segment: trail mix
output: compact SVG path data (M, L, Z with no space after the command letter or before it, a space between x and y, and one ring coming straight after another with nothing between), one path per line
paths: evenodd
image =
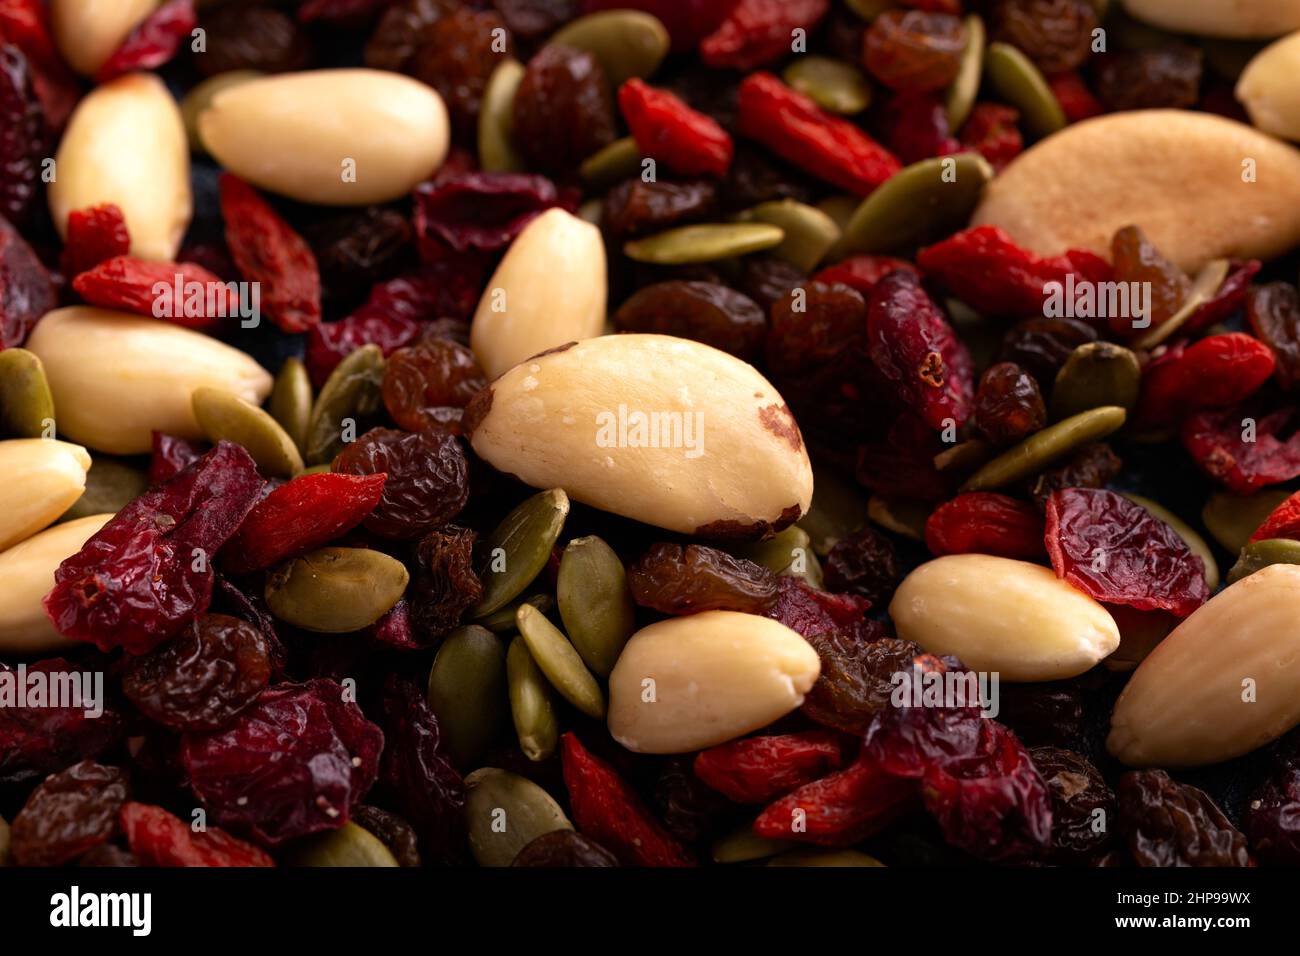
M1300 219L1300 4L1190 0L304 0L296 3L0 1L0 866L101 866L1240 866L1300 864L1300 294L1295 286Z

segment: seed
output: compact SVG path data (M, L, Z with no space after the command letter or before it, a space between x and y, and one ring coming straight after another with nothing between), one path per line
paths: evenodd
M1267 488L1247 496L1232 495L1225 492L1215 492L1208 500L1202 511L1202 522L1220 545L1230 552L1236 553L1244 548L1255 531L1282 501L1289 497L1290 492L1280 489Z
M711 856L714 861L721 864L750 862L774 856L782 851L799 845L791 841L779 841L757 836L752 831L752 821L749 821L730 833L717 839L712 845Z
M961 492L996 489L1034 475L1080 446L1103 438L1121 428L1127 415L1121 406L1104 406L1079 413L1045 428L1012 447L982 467L962 485Z
M502 725L506 700L505 647L496 635L482 627L472 625L455 629L443 641L433 662L428 681L428 701L438 720L448 751L457 767L473 766L485 752Z
M555 601L549 594L537 593L508 603L499 609L475 621L478 625L498 634L513 632L516 628L516 617L519 606L524 603L530 604L546 614L555 606Z
M1052 416L1059 420L1102 406L1119 406L1131 412L1137 401L1141 371L1137 356L1130 350L1109 342L1088 342L1075 349L1057 374L1051 395Z
M971 14L963 19L968 39L957 76L948 89L946 96L946 106L949 128L958 131L969 116L977 97L982 75L986 33L982 19L977 15Z
M528 759L535 762L546 760L554 754L558 740L558 727L549 686L542 672L531 655L524 638L516 637L510 644L506 659L509 700L514 724L521 750Z
M557 585L557 601L561 617L572 643L588 667L599 677L608 677L622 650L635 628L635 610L623 564L611 547L597 536L573 539L565 549L559 565Z
M1205 569L1205 576L1210 592L1216 591L1219 583L1219 570L1212 551L1204 538L1183 520L1153 500L1134 494L1122 492L1125 497L1140 505L1155 517L1169 525L1185 542L1193 553L1202 559Z
M1119 647L1119 628L1104 607L1060 578L1049 568L1023 561L980 554L956 554L934 559L913 570L898 587L888 609L900 638L914 641L933 655L953 654L975 671L998 672L1002 680L1021 682L1065 679L1083 673Z
M86 473L92 461L82 446L51 439L11 439L0 442L0 473L5 485L4 508L0 510L0 552L19 543L51 524L80 497L85 487Z
M822 572L808 532L798 525L793 525L766 540L733 548L733 553L768 568L775 574L796 577L819 589L823 586Z
M808 533L812 546L817 555L825 556L838 540L854 533L866 523L868 516L867 500L860 486L845 480L837 473L823 466L814 466L814 493L808 512L799 520L799 527Z
M270 414L228 391L207 387L195 389L192 399L194 413L207 440L214 444L222 440L229 440L244 447L263 472L273 477L289 478L303 470L303 460L293 440Z
M606 711L605 700L599 686L568 639L538 609L526 604L520 607L517 618L520 633L538 667L558 693L584 714L596 719L604 718Z
M1229 5L1205 0L1124 0L1124 10L1144 23L1169 31L1211 37L1251 39L1277 36L1300 29L1300 6L1290 0L1239 0Z
M655 72L669 51L670 37L663 24L653 15L633 10L612 10L579 17L555 33L547 42L586 51L596 58L612 87L617 89L627 80L635 77L644 78Z
M984 59L984 73L987 81L996 94L1017 109L1026 128L1034 137L1042 138L1065 128L1066 118L1059 102L1040 71L1019 49L1006 43L996 42L988 46Z
M312 835L303 840L296 842L288 852L286 861L291 867L399 867L398 862L385 844L370 832L350 820L338 829Z
M1291 140L1300 139L1300 97L1296 88L1295 77L1300 71L1300 34L1291 34L1273 43L1254 56L1243 72L1235 88L1235 96L1245 107L1255 127L1267 133Z
M782 228L785 239L772 250L771 254L792 264L805 273L811 273L841 236L840 229L828 215L814 207L789 199L762 203L740 214L739 221L766 223Z
M55 156L56 177L50 183L48 194L51 216L61 236L65 236L70 212L105 203L114 203L121 209L131 235L131 254L144 259L173 260L189 223L192 210L188 145L179 109L163 82L152 73L133 73L96 87L82 99L73 113Z
M274 383L268 405L270 414L286 433L300 452L305 449L313 403L312 387L309 376L302 361L295 357L290 357L283 363Z
M163 0L117 0L111 3L88 3L83 0L51 0L49 7L51 25L59 51L74 70L86 76L92 76L102 67L135 27L148 17Z
M1136 670L1115 705L1106 749L1127 766L1186 767L1220 763L1272 742L1300 722L1300 566L1274 563L1230 585L1182 621Z
M1276 564L1300 565L1300 541L1288 539L1264 539L1248 543L1241 551L1237 561L1228 573L1227 583L1231 585L1265 567Z
M92 456L91 464L86 476L85 488L78 500L59 517L60 522L74 521L92 515L116 513L145 491L149 483L145 473L120 461L102 456Z
M887 530L919 542L923 542L925 526L932 509L927 505L918 502L892 501L874 494L867 502L867 512L872 522Z
M936 469L940 471L948 471L958 474L969 474L987 462L993 455L996 449L992 444L982 439L975 438L957 443L934 456L933 461Z
M54 585L54 571L62 561L79 551L83 544L111 518L111 514L100 514L57 525L0 552L0 652L9 655L35 655L52 653L77 643L57 633L44 611L41 601Z
M382 385L384 370L384 356L379 346L371 344L360 347L348 355L332 372L317 396L311 412L307 432L305 456L307 462L317 464L330 461L343 449L345 430L354 438L362 433L361 422L377 413L382 407Z
M484 562L477 571L484 587L481 599L466 612L469 619L482 618L501 608L519 596L545 567L569 511L569 499L562 489L552 489L531 497L515 508L482 543Z
M735 223L731 224L704 224L679 227L640 239L627 242L624 246L624 253L635 261L664 265L673 265L715 261L769 249L780 245L784 240L784 232L779 227L761 223Z
M54 421L54 401L41 361L35 354L23 348L10 348L0 352L0 437L29 438L44 437Z
M850 849L836 850L810 850L804 849L785 853L770 860L766 865L770 867L882 867L885 865L875 858L859 851Z
M789 525L806 510L812 493L812 473L801 435L781 396L756 370L739 359L695 342L650 333L597 337L534 359L511 370L478 396L470 414L473 448L487 462L535 487L563 487L574 500L662 528L707 537L760 537Z
M585 182L593 189L602 189L610 187L637 174L641 164L641 155L634 138L629 136L614 141L599 150L582 162L580 169L580 174Z
M263 75L259 70L235 70L212 76L200 82L189 91L182 100L180 107L191 152L200 154L207 153L198 130L198 116L208 108L217 94L227 89L257 78Z
M356 631L373 624L401 598L410 577L402 562L380 552L362 548L326 547L285 563L268 577L264 594L268 607L278 619L306 630L325 633L344 633Z
M621 745L637 753L685 753L713 746L765 726L799 706L820 672L820 660L811 646L793 630L769 618L729 611L708 611L661 621L639 630L628 643L610 678L609 731Z
M781 74L787 84L812 99L824 110L845 115L853 115L865 110L871 103L871 88L864 74L857 68L843 61L815 55L797 57Z
M481 168L487 172L516 172L525 170L527 166L513 144L513 105L516 91L525 73L525 67L514 58L505 58L493 71L485 88L478 121L478 146Z
M192 392L203 386L224 389L253 404L260 404L271 390L271 376L248 355L207 336L167 322L85 306L75 306L48 313L35 327L26 346L42 360L58 414L59 433L106 454L145 454L150 451L153 430L185 439L199 439L203 434L192 409Z
M472 321L470 344L490 380L533 355L569 342L600 335L604 330L607 286L604 244L599 228L556 207L533 219L515 239L487 285Z
M1230 264L1227 259L1215 259L1206 263L1197 274L1187 295L1176 312L1168 319L1152 329L1133 343L1134 349L1153 349L1165 341L1187 321L1203 303L1210 299L1218 290L1228 275Z
M558 803L541 787L524 777L499 768L485 767L466 776L466 817L470 848L477 863L485 867L505 867L510 865L520 850L537 837L558 830L572 830L573 826Z
M449 145L448 115L440 95L429 86L397 73L365 69L325 69L261 77L218 92L198 120L201 139L218 163L241 178L267 190L305 202L327 205L357 206L399 199L443 164Z

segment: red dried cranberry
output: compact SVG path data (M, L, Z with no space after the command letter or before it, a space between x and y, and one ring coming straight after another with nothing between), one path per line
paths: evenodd
M94 75L97 82L104 83L130 72L154 69L165 64L174 58L185 39L190 36L198 21L193 0L169 0L150 14L134 28L117 49Z
M0 215L0 350L22 345L36 322L57 305L57 294L51 277L31 248L7 219Z
M148 476L151 485L158 485L173 478L200 458L206 451L205 447L195 442L154 431L151 436L152 450Z
M812 277L812 281L827 284L841 283L855 289L865 297L869 296L878 282L893 271L901 270L916 272L916 267L905 260L887 256L873 255L854 255L823 269Z
M871 603L854 595L829 593L812 587L799 579L788 576L778 576L776 580L778 593L776 601L763 615L779 621L807 638L837 630L855 640L870 641L885 636L881 625L864 617Z
M800 29L805 37L814 30L830 7L829 0L738 0L730 5L730 11L715 31L701 41L699 48L700 57L708 66L749 71L790 54L792 32Z
M46 136L44 111L33 87L27 59L17 47L5 44L0 33L0 215L16 222L24 221L36 195Z
M1167 425L1199 410L1237 404L1256 392L1273 374L1275 367L1274 354L1266 345L1243 333L1227 333L1207 337L1187 347L1175 347L1147 364L1142 374L1140 399L1134 420L1145 426Z
M961 150L962 144L951 135L946 104L940 95L928 92L904 92L893 95L881 108L878 121L884 143L904 164L911 164L928 158L955 153Z
M926 545L934 555L981 553L1016 559L1037 560L1044 555L1044 522L1042 516L1034 506L1001 494L986 492L972 492L960 495L936 509L927 520L925 530Z
M106 260L127 255L130 248L130 237L121 208L110 203L73 211L68 216L65 247L60 261L66 278L72 279Z
M463 252L470 249L493 251L507 247L530 221L547 209L561 204L560 196L553 183L544 177L530 174L473 172L450 177L435 183L421 184L415 191L417 233L426 237L431 230L454 250Z
M1245 495L1267 485L1288 481L1300 475L1300 433L1290 434L1294 410L1286 407L1262 415L1252 407L1239 406L1229 410L1201 412L1186 419L1181 430L1183 444L1199 467L1235 494ZM1279 433L1289 433L1289 438L1279 438Z

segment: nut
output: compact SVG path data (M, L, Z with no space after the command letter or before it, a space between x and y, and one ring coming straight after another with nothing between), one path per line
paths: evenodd
M594 338L538 356L510 370L477 396L466 415L475 451L495 467L539 488L562 487L574 500L662 528L709 537L761 536L789 525L808 509L813 487L811 466L798 427L780 395L754 368L735 357L696 342L661 335L629 334Z
M403 196L442 165L449 148L448 114L437 91L411 78L394 73L367 69L328 69L257 78L217 92L197 121L201 140L211 155L223 166L256 186L308 203L349 206L391 201Z
M765 726L799 706L819 675L820 661L816 652L799 634L779 622L763 617L731 611L709 611L662 621L639 630L627 644L610 677L609 731L626 749L643 753L684 753L719 744Z
M165 322L87 306L75 306L48 313L32 332L27 347L43 361L58 414L58 432L98 450L114 454L139 454L150 452L152 430L195 440L203 434L192 408L192 393L205 386L222 389L258 406L270 392L273 378L249 356L208 336Z
M44 612L42 600L54 585L54 573L60 563L80 550L84 543L112 518L112 514L100 514L57 525L42 532L0 553L0 653L21 655L44 654L78 644L75 640L63 637L55 629Z
M1138 19L1169 31L1225 38L1269 38L1300 29L1300 0L1179 0L1122 0L1126 11Z
M488 377L496 378L518 363L549 348L600 335L604 328L607 286L604 244L598 228L558 208L543 213L527 225L510 247L487 286L473 318L470 344Z
M134 73L95 88L75 109L55 157L55 178L49 188L49 205L56 228L65 236L69 213L75 210L110 202L121 208L131 236L131 255L152 260L173 260L190 221L192 209L188 144L179 108L161 80L149 73Z
M86 475L91 463L90 455L81 446L51 439L14 439L0 442L0 473L4 482L4 507L0 511L0 551L24 541L52 523L80 497L85 487Z
M931 654L954 654L975 671L997 672L1002 680L1024 682L1064 679L1083 673L1118 648L1121 634L1106 608L1055 575L1052 569L1022 561L980 554L954 554L930 561L913 570L900 584L888 609L900 638L914 641Z
M1249 62L1238 81L1235 91L1236 98L1244 105L1254 126L1268 133L1292 140L1300 140L1300 85L1295 81L1300 72L1300 31L1281 39L1262 50Z
M74 70L86 76L92 76L99 70L133 30L162 4L164 0L50 0L51 24L57 46L63 57Z
M1126 766L1173 768L1217 764L1272 742L1300 722L1300 566L1274 563L1232 584L1190 615L1151 652L1134 673L1115 706L1106 748Z

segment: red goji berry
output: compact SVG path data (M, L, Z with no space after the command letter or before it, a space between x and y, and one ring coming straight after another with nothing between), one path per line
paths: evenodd
M122 255L101 262L78 275L72 282L73 289L89 304L168 320L190 329L209 330L219 327L230 317L239 315L240 303L238 293L214 274L193 263L172 263L141 260Z
M867 298L878 282L892 272L899 270L919 273L913 264L905 260L887 256L866 254L852 256L822 270L814 275L811 281L828 284L839 283L853 287Z
M1276 436L1286 431L1294 415L1293 408L1282 408L1264 415L1245 405L1226 410L1201 412L1185 419L1181 431L1183 444L1199 467L1235 494L1245 495L1267 485L1288 481L1300 475L1300 431L1283 441Z
M197 831L161 807L128 801L120 810L120 822L131 851L143 865L162 867L274 867L274 861L266 852L215 827Z
M169 62L177 53L184 39L191 34L198 22L193 0L170 0L136 26L122 43L96 73L96 82L103 83L132 71L153 69Z
M1052 75L1047 78L1049 85L1070 124L1101 115L1105 109L1084 83L1078 72L1070 71Z
M694 866L695 862L687 851L649 812L637 794L608 764L591 754L573 733L563 734L561 749L563 775L577 829L614 852L623 864L631 866L666 867Z
M699 47L700 58L711 67L750 70L786 56L791 52L792 30L801 29L809 35L829 10L829 0L738 0L715 31L703 39Z
M829 731L808 731L801 733L754 737L733 741L701 752L696 757L692 768L697 778L735 802L745 804L767 803L843 766L842 736Z
M1250 537L1250 542L1277 538L1300 539L1300 492L1296 492L1284 500L1274 509Z
M963 145L980 153L998 172L1023 151L1023 139L1017 124L1020 112L1011 107L995 103L977 103L961 130L960 140Z
M1144 370L1135 421L1142 425L1158 425L1171 423L1200 410L1237 404L1256 392L1273 374L1276 362L1272 351L1263 343L1243 333L1226 333L1205 338L1188 347L1176 347L1149 363Z
M934 556L969 553L978 553L1030 560L1041 558L1045 552L1043 540L1044 520L1036 508L1030 504L1001 494L986 492L971 492L960 495L936 509L927 520L925 528L925 543Z
M750 75L740 84L738 122L740 132L757 141L800 168L856 195L865 196L901 169L899 160L855 125L823 110L809 98L787 86L771 73L760 72Z
M693 110L681 99L669 92L651 87L639 79L633 78L624 83L618 94L619 107L642 155L663 163L676 173L687 176L706 175L720 178L726 175L731 163L734 147L730 136L711 117Z
M69 214L65 245L61 258L61 266L66 277L70 280L106 260L127 255L130 248L130 236L122 211L117 205L110 203L73 211Z

